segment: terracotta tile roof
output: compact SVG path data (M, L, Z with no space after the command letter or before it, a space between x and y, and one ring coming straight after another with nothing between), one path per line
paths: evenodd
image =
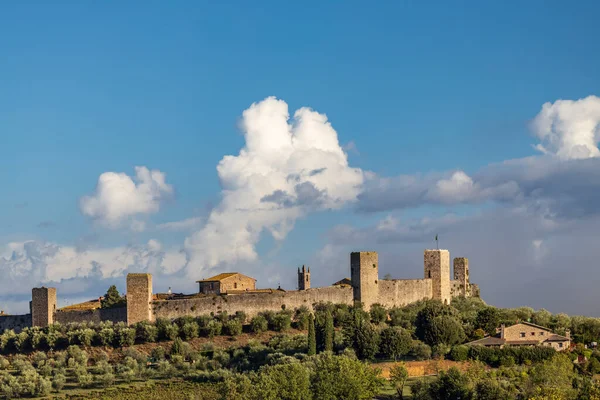
M343 278L343 279L338 281L333 284L333 286L340 285L351 285L351 279L349 278Z
M522 324L526 325L540 329L542 329L546 331L551 332L551 329L548 328L543 326L538 325L525 321L520 321L515 324ZM513 326L515 325L510 325Z
M553 334L546 339L545 342L561 342L571 340L568 338L560 335L554 334Z
M95 299L85 302L71 305L63 307L57 310L58 311L72 311L91 310L96 309L101 307L101 304L99 299Z
M477 340L467 343L467 345L481 345L485 346L494 345L501 345L505 344L506 340L498 337L493 336L490 336Z
M228 278L236 275L240 275L254 280L256 281L256 279L246 276L237 272L231 272L229 273L221 273L217 275L210 278L205 279L197 281L195 282L214 282L221 281Z

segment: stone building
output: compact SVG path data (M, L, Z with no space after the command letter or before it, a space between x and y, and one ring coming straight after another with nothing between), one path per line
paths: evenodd
M310 269L304 266L298 270L298 290L268 289L256 289L256 279L235 272L224 273L198 281L200 293L188 294L153 294L152 275L143 273L127 275L127 307L108 309L72 306L67 309L56 310L56 290L52 288L33 288L31 315L21 316L0 316L0 330L28 325L45 326L54 322L97 322L108 320L116 322L125 321L130 324L142 321L153 321L157 318L171 319L183 316L196 316L226 312L231 315L241 310L250 318L260 312L267 311L293 310L302 306L312 309L316 303L327 302L351 305L361 302L366 309L377 303L386 307L403 306L420 300L435 299L448 303L456 296L479 297L479 288L470 282L468 260L464 258L454 258L454 280L450 275L450 256L448 250L424 250L424 277L420 279L379 279L378 253L373 251L354 252L350 253L350 278L345 278L330 286L311 288Z
M485 337L481 339L467 343L467 345L475 345L489 347L519 346L542 346L551 347L558 351L569 349L570 345L570 331L567 330L565 336L560 335L553 333L550 329L527 322L520 322L511 326L507 327L503 324L495 335Z
M207 279L197 281L199 284L199 293L204 294L222 294L247 291L252 291L256 290L256 279L247 276L236 272L229 273L222 273Z
M298 290L306 290L310 288L310 266L307 270L303 264L302 269L298 268Z

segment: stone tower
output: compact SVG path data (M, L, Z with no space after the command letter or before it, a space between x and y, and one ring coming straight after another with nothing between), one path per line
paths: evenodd
M379 293L378 278L378 256L377 252L368 251L370 252L351 252L351 281L353 289L353 297L355 302L362 302L366 310L369 310L371 305L378 302Z
M449 251L436 249L437 250L424 250L424 277L427 279L432 279L432 299L438 299L444 303L449 304L451 299L450 292L450 258Z
M126 293L127 305L127 324L130 325L143 321L150 321L153 319L151 306L152 296L152 275L145 273L131 273L127 275L127 289Z
M56 293L56 288L50 288L43 287L39 288L33 288L32 291L31 312L32 318L32 326L45 327L54 323L54 314L56 311L57 298Z
M303 264L302 269L298 268L298 289L301 290L306 290L310 288L310 268L306 269L306 268Z
M458 257L453 259L453 265L454 279L460 283L460 294L464 296L469 293L469 266L468 259L464 257Z

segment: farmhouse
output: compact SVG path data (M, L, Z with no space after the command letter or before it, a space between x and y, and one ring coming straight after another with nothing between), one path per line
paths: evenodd
M503 323L495 335L486 337L467 343L467 345L475 345L489 347L519 346L544 346L551 347L558 351L564 350L570 348L570 331L566 330L566 336L562 336L554 333L549 329L544 327L527 322L520 322L507 328Z

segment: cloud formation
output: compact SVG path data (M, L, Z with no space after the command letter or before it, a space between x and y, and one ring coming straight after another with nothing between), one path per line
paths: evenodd
M161 243L153 239L142 245L134 245L110 248L92 248L85 250L49 242L35 241L13 242L0 249L0 269L3 277L0 281L0 292L5 296L30 295L32 288L43 284L57 286L61 297L75 293L90 297L102 294L107 288L100 282L116 279L121 287L124 282L123 276L130 272L150 272L158 277L169 275L169 280L174 280L173 275L178 273L186 263L185 252L174 249L164 249ZM91 294L89 288L100 292Z
M339 208L350 202L355 201L363 181L363 171L348 165L347 155L339 144L337 133L328 121L326 116L308 108L301 108L295 112L292 121L285 101L269 97L251 105L243 114L241 124L246 143L237 156L225 156L220 162L217 169L222 189L222 198L220 204L212 210L204 227L186 239L185 248L188 253L190 274L195 274L200 269L214 267L221 264L255 260L257 256L255 247L263 231L268 231L275 240L283 240L293 227L296 220L311 211Z
M146 167L135 167L136 176L133 178L124 173L106 172L100 175L94 195L85 196L80 199L80 209L82 213L106 227L114 229L120 227L123 222L134 216L155 213L159 210L161 201L173 193L173 187L166 183L166 175L158 170L150 170ZM144 230L145 226L144 221L130 221L132 229L136 231Z
M598 145L600 141L600 98L595 96L590 96L577 100L558 100L553 103L545 103L540 112L533 121L532 126L534 133L542 142L535 147L545 154L553 154L562 159L580 159L600 156Z

